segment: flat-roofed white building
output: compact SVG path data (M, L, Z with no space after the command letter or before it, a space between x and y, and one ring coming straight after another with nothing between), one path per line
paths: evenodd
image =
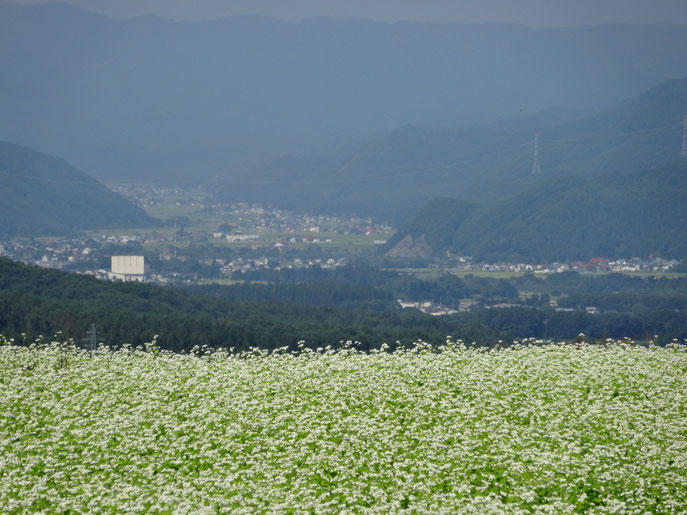
M137 281L141 282L145 280L146 276L149 272L149 267L145 262L144 256L111 256L111 272L107 273L110 279L119 279L125 281Z

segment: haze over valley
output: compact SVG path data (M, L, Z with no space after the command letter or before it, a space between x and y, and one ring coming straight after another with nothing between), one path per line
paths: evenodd
M494 122L523 115L531 117L549 108L602 109L637 95L667 80L682 77L686 66L687 27L667 24L606 25L554 28L534 28L505 24L467 24L385 23L355 19L310 19L294 22L247 16L196 22L180 22L154 17L115 20L63 4L20 5L3 2L0 6L0 65L5 71L0 91L0 138L60 156L102 180L193 183L218 175L234 179L259 162L285 154L310 153L363 142L408 124L435 127L458 127L477 122Z

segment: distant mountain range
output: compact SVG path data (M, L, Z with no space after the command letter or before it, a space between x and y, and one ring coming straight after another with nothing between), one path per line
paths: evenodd
M367 140L401 126L452 126L533 114L555 105L601 108L671 78L683 76L687 67L687 27L674 25L612 25L543 29L503 24L468 25L407 23L390 24L351 19L316 19L293 23L250 16L203 22L179 22L152 17L115 20L57 3L24 6L0 3L0 139L18 142L61 156L100 179L111 181L173 181L194 184L217 173L233 179L257 162L285 154L299 154ZM529 134L491 139L498 127L469 133L481 153L438 156L463 161L491 153L527 170ZM354 153L327 167L317 168L301 180L329 181L331 191L350 190L332 183L355 172ZM378 161L366 161L383 175L412 173L425 164L419 157L400 170L382 154ZM462 135L415 135L416 128L398 132L398 146L426 137L452 140ZM552 148L542 145L542 167L553 167ZM478 175L480 166L468 172ZM522 156L515 151L522 144Z
M0 142L0 196L1 202L0 237L17 236L48 236L63 235L86 229L128 227L146 227L155 223L143 210L122 196L112 191L91 177L77 170L64 160L37 152L28 148L5 142Z
M586 260L598 256L610 258L646 257L653 253L662 257L683 259L687 254L687 158L658 169L629 173L614 173L592 177L572 176L551 179L504 202L487 205L477 205L454 199L437 198L423 206L411 220L401 227L386 246L390 257L414 258L449 252L471 256L477 261L545 263L560 261Z
M437 196L446 196L479 203L501 201L540 185L552 177L571 175L592 176L617 172L630 172L653 168L672 162L680 157L684 116L687 112L687 79L667 81L639 96L592 114L571 110L549 110L535 116L517 118L502 122L447 129L407 126L362 144L327 152L271 160L255 168L241 180L230 184L224 196L229 199L264 202L285 208L331 212L356 213L393 221L404 220L424 203ZM533 141L536 131L539 135L541 175L533 176Z

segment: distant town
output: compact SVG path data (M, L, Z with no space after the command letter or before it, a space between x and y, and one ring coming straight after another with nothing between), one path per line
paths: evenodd
M163 223L160 228L146 229L88 231L74 236L51 236L0 240L0 256L44 267L90 275L103 279L124 278L112 270L112 256L131 255L146 255L145 281L165 283L173 282L226 281L235 273L262 270L298 269L311 267L334 268L347 264L351 256L368 247L383 245L394 231L391 226L374 223L369 219L295 213L281 210L270 210L242 203L230 204L214 202L205 194L164 187L109 185L112 189L129 197Z
M0 239L0 256L44 267L90 275L103 279L126 279L113 270L113 256L140 255L146 257L145 274L136 274L136 280L164 283L229 282L240 273L265 270L299 269L317 267L328 269L344 266L352 259L386 243L396 230L392 226L375 223L370 219L290 212L241 203L231 204L217 202L210 195L171 188L136 185L109 185L112 189L129 197L162 223L161 227L150 229L113 230L91 231L72 236ZM441 263L441 269L452 273L507 274L548 274L572 271L583 273L668 273L680 263L676 260L655 256L611 260L601 257L567 263L477 263L469 256L450 256Z
M620 273L643 272L668 272L678 265L679 261L672 259L666 259L659 257L651 256L647 259L633 258L612 260L600 257L591 258L588 262L576 261L568 263L533 264L485 263L477 265L478 269L487 272L532 272L536 274L547 274L574 271L584 273L611 272ZM465 263L464 268L469 269L473 268L468 259L459 257L459 262Z
M349 259L338 251L328 254L325 249L320 249L323 256L311 257L288 254L284 250L295 243L305 243L313 245L332 242L331 238L320 238L299 234L271 244L268 253L265 248L255 246L263 237L259 234L234 234L195 232L176 235L176 244L221 241L244 245L235 247L245 251L231 257L197 256L198 247L173 247L175 235L170 233L154 233L132 233L117 235L103 235L99 237L14 239L0 240L0 256L44 267L96 276L107 280L112 256L131 254L131 247L143 248L147 245L171 243L171 248L157 254L157 259L168 264L163 269L146 275L148 281L166 282L176 280L191 282L211 278L230 277L233 273L260 270L298 269L311 267L334 268L348 264ZM669 272L680 263L676 260L652 256L647 259L637 258L619 259L593 258L586 262L578 261L567 263L556 262L547 264L503 263L474 263L470 257L457 257L454 267L449 267L447 271L494 273L522 273L547 274L574 271L585 273L615 272L620 273ZM379 231L378 227L370 225L364 229ZM294 229L294 233L302 232Z

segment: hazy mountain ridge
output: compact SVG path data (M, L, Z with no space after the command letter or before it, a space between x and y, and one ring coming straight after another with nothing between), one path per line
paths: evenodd
M86 174L77 170L64 160L37 152L25 147L6 142L0 142L0 198L2 202L2 215L0 219L0 236L61 235L84 229L150 226L154 221L140 208Z
M227 192L227 198L269 202L279 206L324 211L357 212L382 218L401 220L432 197L447 196L482 202L503 200L538 185L549 177L575 174L592 175L605 173L638 171L672 162L680 156L683 114L687 112L687 79L667 81L636 97L594 114L582 116L576 111L547 111L538 116L522 117L501 122L447 129L407 126L355 147L323 153L277 159L257 167L240 182L232 183ZM534 133L538 131L542 176L532 176Z
M255 162L286 153L302 153L360 140L408 123L419 125L450 125L536 112L551 105L604 106L687 70L687 27L668 25L612 25L558 29L536 29L504 24L471 25L404 23L389 24L359 20L314 19L296 23L246 16L206 22L179 22L149 17L118 21L57 4L28 6L0 5L0 69L5 70L0 89L0 138L25 143L63 156L104 180L182 180L218 173L233 177Z
M443 198L429 202L389 240L387 248L392 250L409 236L413 239L424 238L437 254L448 250L461 255L469 255L478 261L502 261L540 263L559 261L586 260L598 256L613 258L645 257L652 253L668 258L684 258L687 254L686 207L684 200L687 196L687 159L658 169L624 174L615 173L593 177L568 177L553 179L507 201L491 205L471 206L461 201Z

